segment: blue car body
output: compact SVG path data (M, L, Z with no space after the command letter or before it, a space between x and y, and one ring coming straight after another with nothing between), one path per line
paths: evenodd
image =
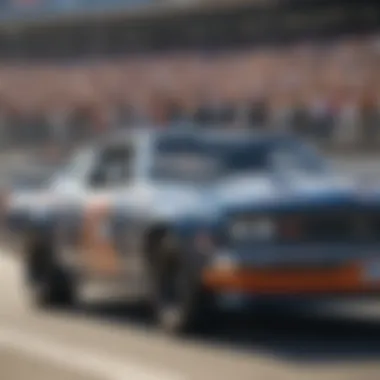
M361 189L355 181L334 171L324 159L312 149L291 136L255 135L245 132L212 132L190 131L166 132L139 131L130 133L126 139L119 137L92 149L85 161L74 162L82 171L77 180L68 169L58 176L47 190L29 194L15 194L9 205L8 222L19 233L32 233L45 240L60 235L59 242L82 254L91 251L88 262L90 270L101 274L123 272L136 257L142 257L147 237L159 229L167 230L180 241L183 254L198 263L200 276L206 285L215 291L264 292L344 292L380 289L380 274L368 283L365 272L369 262L377 262L380 257L380 194L378 189ZM128 167L116 185L88 186L83 181L97 166L99 154L105 147L128 147ZM306 273L316 280L313 284L303 286ZM113 164L118 167L121 173L126 167Z

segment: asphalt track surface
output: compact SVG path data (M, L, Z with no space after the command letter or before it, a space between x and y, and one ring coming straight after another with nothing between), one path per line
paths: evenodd
M170 338L159 332L149 318L138 306L131 303L119 302L108 303L100 299L91 303L85 303L75 311L37 311L28 303L21 279L19 261L9 253L0 253L0 380L211 380L232 380L238 378L242 380L312 380L316 379L335 380L379 380L380 369L380 301L358 301L321 309L306 309L299 305L263 307L255 316L242 316L222 314L214 324L204 331L186 338Z
M149 317L135 304L124 302L107 302L103 299L96 302L84 304L75 311L38 311L29 304L22 284L20 262L12 253L0 250L0 380L236 380L378 380L380 376L380 300L335 303L316 308L306 308L302 305L277 305L264 307L254 316L241 316L221 314L217 321L206 330L185 338L170 338L157 331ZM338 166L357 172L380 172L378 160L372 160L370 164L354 162L354 167L344 159Z

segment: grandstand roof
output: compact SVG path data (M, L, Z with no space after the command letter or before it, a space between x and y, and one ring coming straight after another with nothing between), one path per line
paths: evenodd
M102 0L97 2L97 6L89 5L75 5L68 7L49 7L39 6L35 8L2 10L0 8L0 26L7 28L12 29L17 27L61 23L68 23L94 19L93 20L119 18L139 18L144 17L159 16L216 11L220 12L229 11L243 7L262 6L271 6L279 3L300 2L304 3L317 2L321 2L325 0L201 0L132 0L128 2L117 0Z

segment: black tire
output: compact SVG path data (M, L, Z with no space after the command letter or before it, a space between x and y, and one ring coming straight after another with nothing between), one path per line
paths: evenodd
M30 299L33 305L39 308L69 307L75 305L76 297L74 279L67 269L60 265L54 254L54 250L49 247L41 245L34 248L27 260L26 270L28 293Z
M200 268L197 261L194 257L182 253L179 245L171 246L172 249L164 248L161 241L156 249L156 254L151 262L152 298L152 307L156 322L163 331L172 335L176 335L194 332L206 326L214 310L213 305L212 296L202 288L200 280Z

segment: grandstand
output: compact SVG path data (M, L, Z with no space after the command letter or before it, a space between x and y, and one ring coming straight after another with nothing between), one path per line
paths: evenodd
M5 7L0 23L0 102L3 124L14 126L5 132L7 141L49 141L53 136L57 140L86 138L97 131L107 131L110 125L127 124L132 121L151 119L160 124L168 124L172 121L194 119L205 124L217 122L276 128L294 128L297 132L341 144L377 144L380 122L380 8L376 0L287 0L195 1L119 0L90 2L85 0L57 1L29 4L27 9L18 5Z

